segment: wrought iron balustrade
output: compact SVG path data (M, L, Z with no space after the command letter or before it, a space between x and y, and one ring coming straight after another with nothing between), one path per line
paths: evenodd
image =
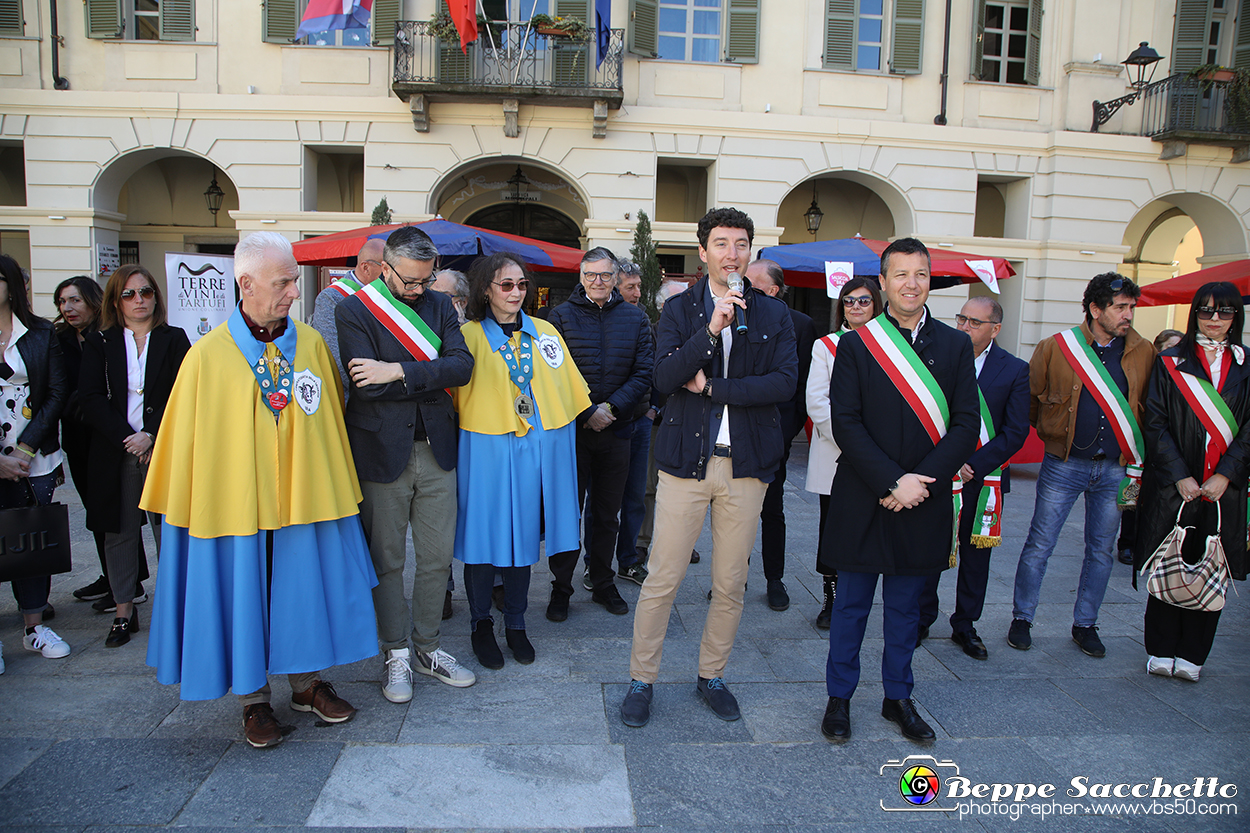
M1139 106L1143 108L1141 134L1162 141L1174 139L1206 144L1242 145L1250 140L1250 109L1229 93L1230 81L1202 81L1183 74L1177 74L1143 87Z

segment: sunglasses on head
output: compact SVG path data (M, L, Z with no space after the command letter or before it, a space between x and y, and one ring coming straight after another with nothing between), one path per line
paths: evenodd
M154 288L150 286L145 286L138 289L126 289L121 292L120 297L124 300L132 300L137 295L145 299L152 298L155 294Z
M515 289L519 287L522 291L527 291L531 282L527 279L523 279L516 281L509 279L497 281L492 284L499 287L503 293L510 293Z
M1223 321L1232 321L1237 311L1231 307L1222 307L1216 308L1208 306L1202 306L1197 309L1196 314L1197 318L1201 320L1210 320L1216 316Z
M843 304L848 307L870 307L874 300L869 296L849 296L844 298L843 299Z

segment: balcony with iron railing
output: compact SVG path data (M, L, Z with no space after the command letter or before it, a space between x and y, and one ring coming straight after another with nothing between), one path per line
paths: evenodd
M1250 145L1250 100L1239 94L1232 81L1194 78L1186 74L1177 74L1145 86L1141 92L1140 102L1142 123L1141 134L1162 142L1179 146L1176 155L1183 153L1183 144L1197 144L1233 147L1243 149Z
M625 31L613 28L602 55L593 33L588 40L556 34L541 34L527 25L506 24L489 26L463 52L458 41L445 40L434 33L430 21L403 21L398 23L394 48L395 60L392 90L411 106L416 130L428 130L428 103L444 101L469 102L499 102L504 105L505 133L516 136L516 108L521 103L594 108L595 136L606 135L607 109L619 109L623 100L622 73Z

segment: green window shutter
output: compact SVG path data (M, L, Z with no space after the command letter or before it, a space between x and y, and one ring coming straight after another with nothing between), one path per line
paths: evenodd
M593 11L590 6L591 0L555 0L553 17L575 17L580 19L593 29L594 25Z
M160 4L159 23L159 36L162 41L195 41L195 15L194 0L163 0Z
M1237 34L1233 54L1233 68L1242 71L1250 71L1250 0L1243 0L1239 15Z
M388 46L393 44L396 30L396 23L400 20L402 13L402 0L374 0L372 14L372 23L373 31L372 44L378 46Z
M21 0L0 0L0 36L21 36L23 32L23 18L21 4Z
M90 38L116 38L121 36L123 27L121 0L85 0L84 5L86 17L85 26L85 35Z
M658 0L630 0L629 14L628 49L630 53L654 59L658 54Z
M924 0L896 0L894 7L893 42L891 50L890 69L891 73L906 74L920 73L921 67L923 28Z
M728 61L739 63L759 63L760 0L728 0L728 20L725 56Z
M1171 62L1171 74L1185 73L1196 67L1208 63L1205 59L1206 46L1211 22L1212 0L1177 0Z
M853 69L855 65L855 0L826 0L826 22L824 66L828 68Z
M970 77L975 80L981 80L982 74L983 49L985 33L985 26L986 0L976 0L974 15L974 35Z
M1041 39L1043 15L1043 0L1030 0L1028 26L1025 75L1025 82L1030 85L1038 85L1040 76Z
M262 38L264 42L273 43L288 44L294 41L299 21L299 15L296 0L263 0Z

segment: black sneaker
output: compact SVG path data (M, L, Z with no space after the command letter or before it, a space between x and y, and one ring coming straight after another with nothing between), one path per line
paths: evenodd
M768 580L766 590L768 606L775 611L786 611L791 603L784 583L780 580Z
M584 569L582 577L582 585L585 590L589 592L594 592L594 587L591 580L588 567Z
M98 613L116 612L117 606L111 591L103 597L99 599L92 604L92 609Z
M549 621L556 622L562 622L568 619L569 605L569 596L558 589L553 589L546 612L546 617Z
M1021 619L1013 619L1007 637L1007 641L1010 646L1019 650L1029 650L1031 647L1031 623Z
M592 591L592 601L605 607L611 613L615 615L624 615L628 613L629 609L628 605L621 596L614 583L601 590Z
M621 568L617 574L619 578L632 582L642 587L649 574L649 572L643 563L639 562L626 567Z
M650 707L653 695L653 685L635 680L631 680L629 691L621 704L620 711L622 722L627 726L638 728L646 725L650 717Z
M1098 636L1096 626L1081 627L1074 625L1072 629L1072 639L1086 655L1097 658L1104 658L1106 652L1105 647Z
M740 717L740 710L735 697L728 690L722 678L718 677L709 680L699 676L696 689L697 693L708 705L716 716L727 721L737 721Z
M73 591L73 596L82 601L94 601L110 594L111 590L109 582L105 576L101 575L98 579L86 586Z

